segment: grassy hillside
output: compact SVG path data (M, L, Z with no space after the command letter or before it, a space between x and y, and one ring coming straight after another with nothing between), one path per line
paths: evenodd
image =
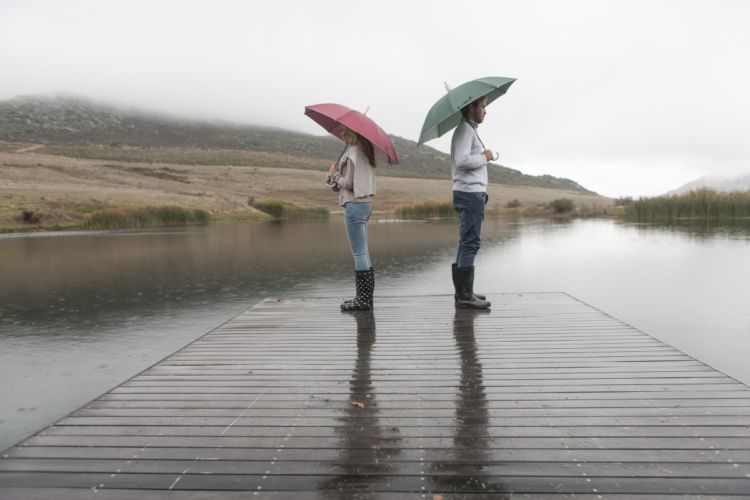
M298 211L338 211L337 196L323 182L324 173L341 149L341 143L332 137L307 135L275 129L218 123L192 122L122 110L77 99L18 98L0 103L0 232L86 227L97 214L112 220L113 214L130 218L160 210L180 215L200 213L215 219L262 218L269 217L257 208L270 204L294 204ZM417 204L416 208L450 206L449 156L426 146L417 148L415 142L393 137L403 163L398 167L378 167L375 207L380 217L392 217L391 211L405 204ZM612 201L590 192L570 180L544 176L534 177L497 165L490 166L489 214L553 215L552 202L568 199L569 214L600 215L611 212Z
M138 211L144 207L174 206L189 210L203 210L220 219L249 218L264 218L254 205L270 200L290 202L302 208L338 210L337 197L323 182L323 169L299 168L280 168L258 165L220 165L111 161L45 154L27 144L0 142L0 232L79 227L96 213L114 208ZM525 215L542 215L549 213L548 204L559 198L571 199L582 214L605 214L612 208L612 201L597 195L560 189L489 184L489 212ZM380 213L390 211L405 203L446 202L450 201L450 183L445 179L398 178L379 175L387 169L380 169L377 178L376 210ZM269 163L282 163L285 155L259 152Z
M20 97L0 102L0 141L42 145L34 152L100 160L191 165L244 165L323 170L340 151L341 143L332 137L307 135L279 129L211 122L186 121L168 117L121 109L76 98ZM400 166L379 171L379 175L388 176L435 179L446 179L449 171L449 156L428 146L417 147L415 142L398 137L392 137L402 162ZM531 176L503 166L491 164L489 170L490 183L559 189L592 194L572 180L545 175Z

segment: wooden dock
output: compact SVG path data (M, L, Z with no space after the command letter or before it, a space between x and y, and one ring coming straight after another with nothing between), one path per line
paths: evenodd
M622 322L563 293L493 295L491 313L454 310L452 296L376 297L375 313L340 313L337 299L266 300L6 452L0 462L0 498L44 500L105 499L374 499L638 498L750 498L750 388Z

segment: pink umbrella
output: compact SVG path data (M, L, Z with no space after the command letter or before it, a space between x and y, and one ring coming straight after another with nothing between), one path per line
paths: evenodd
M361 113L345 106L333 103L324 103L305 107L305 114L332 134L342 140L343 126L359 134L367 139L373 144L376 154L382 162L384 158L388 164L397 164L399 160L396 151L390 138L373 120Z

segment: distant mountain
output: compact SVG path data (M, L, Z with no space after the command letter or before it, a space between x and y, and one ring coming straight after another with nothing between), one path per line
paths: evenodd
M192 121L156 114L124 109L79 98L23 96L0 102L0 141L51 144L97 144L113 146L133 146L149 148L168 147L239 150L281 153L311 159L330 160L338 156L342 144L332 137L303 134L282 129L220 122ZM398 167L386 169L381 175L427 178L446 178L450 168L450 156L427 146L417 147L415 142L399 137L391 136L402 163ZM555 188L587 193L591 192L572 180L548 175L532 176L507 167L491 164L489 168L490 183Z
M671 195L683 194L698 189L706 188L721 192L744 191L750 190L750 173L736 176L704 176L688 183L666 194Z

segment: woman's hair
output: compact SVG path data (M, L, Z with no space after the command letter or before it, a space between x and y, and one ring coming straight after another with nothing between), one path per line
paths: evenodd
M377 167L375 159L374 150L372 143L367 139L359 134L355 132L355 135L362 151L368 159L372 167Z

